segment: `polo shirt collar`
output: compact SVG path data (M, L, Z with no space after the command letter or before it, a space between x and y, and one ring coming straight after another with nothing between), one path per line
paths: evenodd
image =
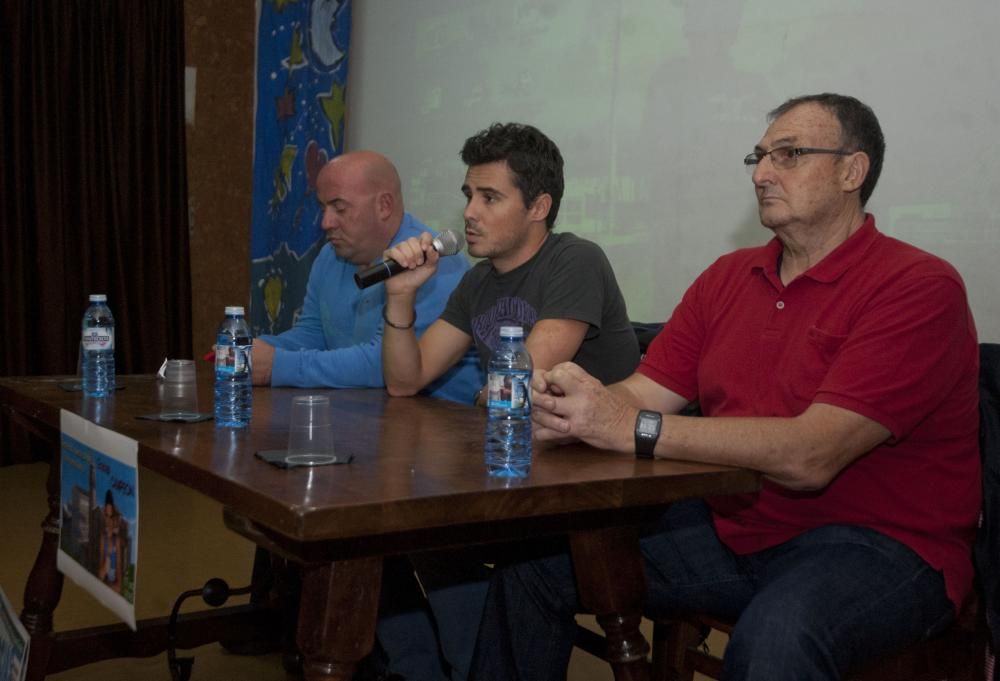
M861 227L844 242L815 265L801 275L822 283L829 283L834 281L862 258L879 234L875 226L874 216L866 213L865 219ZM758 251L757 256L750 262L752 270L761 270L770 277L777 279L777 259L783 248L780 241L775 237Z

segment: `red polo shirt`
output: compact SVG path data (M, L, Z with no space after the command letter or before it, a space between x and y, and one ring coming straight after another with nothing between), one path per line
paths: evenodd
M783 542L811 528L832 524L864 525L903 542L944 574L949 597L958 608L972 586L971 546L981 503L980 464L978 449L978 347L974 323L961 277L946 261L878 232L870 214L860 229L829 255L785 287L775 271L782 244L776 239L761 247L741 250L720 258L694 282L649 350L638 371L689 400L697 400L705 416L791 417L802 413L813 401L836 405L875 420L892 432L889 440L851 464L820 492L795 492L766 479L760 493L710 499L719 536L735 553L752 553Z

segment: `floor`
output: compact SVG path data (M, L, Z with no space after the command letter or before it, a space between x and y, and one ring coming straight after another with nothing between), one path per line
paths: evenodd
M140 469L141 528L136 610L137 619L167 615L178 593L199 587L210 577L223 577L233 588L248 584L254 546L223 528L221 506L152 472ZM4 551L0 559L0 586L19 613L22 606L23 586L36 553L41 535L39 525L45 514L44 484L48 466L33 464L0 468L0 523L4 537ZM283 681L285 677L278 655L248 657L229 655L215 643L180 653L195 658L191 681ZM171 681L164 654L150 658L138 658L101 662L49 676L50 681ZM68 579L55 615L55 629L62 630L116 623L116 618ZM612 681L609 666L578 650L573 653L567 677L572 681ZM190 599L182 612L199 609L200 602ZM648 626L643 633L650 638Z

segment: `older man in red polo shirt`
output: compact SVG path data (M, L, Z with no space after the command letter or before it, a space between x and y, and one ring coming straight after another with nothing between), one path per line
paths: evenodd
M665 614L684 608L737 620L725 657L723 679L781 681L834 680L858 665L933 634L949 624L972 587L971 545L980 502L976 331L961 278L946 261L880 233L864 207L879 177L885 144L872 109L851 97L824 93L792 99L771 113L769 129L743 162L752 172L762 224L775 234L768 244L723 255L691 285L633 377L607 388L570 362L535 375L536 438L544 440L580 439L595 446L652 457L725 464L759 470L766 476L760 493L674 504L642 538L650 613ZM476 679L564 679L578 605L569 558L561 554L504 567L492 583L474 664ZM693 401L701 407L702 419L677 414Z

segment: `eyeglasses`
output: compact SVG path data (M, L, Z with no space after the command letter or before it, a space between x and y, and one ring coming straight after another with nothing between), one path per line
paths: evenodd
M840 149L831 149L783 146L772 149L768 152L756 151L748 154L743 160L747 172L752 174L756 166L767 156L771 156L771 161L775 168L782 169L790 169L795 167L800 156L814 154L850 155L856 152Z

